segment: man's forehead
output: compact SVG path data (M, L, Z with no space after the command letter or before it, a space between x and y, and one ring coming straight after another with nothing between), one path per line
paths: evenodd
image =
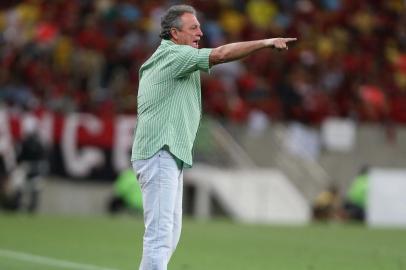
M181 18L184 23L200 26L200 24L197 18L196 17L196 16L191 13L184 13L181 17Z

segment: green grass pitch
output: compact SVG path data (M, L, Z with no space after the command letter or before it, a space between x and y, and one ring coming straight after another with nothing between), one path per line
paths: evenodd
M238 225L231 222L222 220L203 222L196 222L185 218L181 242L169 265L170 270L286 270L399 270L406 269L406 230L386 229L369 229L361 225L317 224L302 227ZM31 258L11 256L6 252L13 252L83 265L91 265L87 269L117 269L124 270L137 269L140 258L143 227L142 220L134 217L84 217L38 216L0 214L0 270L27 270L80 269L80 267L53 265L43 261L36 261Z

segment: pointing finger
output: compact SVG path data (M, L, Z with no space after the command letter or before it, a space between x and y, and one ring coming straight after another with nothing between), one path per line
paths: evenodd
M296 38L284 38L284 41L287 42L295 41L298 39Z

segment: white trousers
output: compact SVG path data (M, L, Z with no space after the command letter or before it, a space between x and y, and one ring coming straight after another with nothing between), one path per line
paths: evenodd
M133 168L136 174L141 187L143 198L144 217L145 231L143 239L143 254L139 270L166 270L171 256L175 250L180 238L182 223L182 204L183 182L183 163L166 150L161 149L153 156L146 160L139 160L133 161Z

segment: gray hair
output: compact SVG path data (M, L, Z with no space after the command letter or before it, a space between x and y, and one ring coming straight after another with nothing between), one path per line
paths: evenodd
M192 6L186 5L175 5L171 7L170 7L162 18L161 21L161 30L160 37L167 40L171 39L171 31L170 33L171 28L181 29L182 25L182 23L180 17L185 13L190 13L194 15L196 15L196 11Z

